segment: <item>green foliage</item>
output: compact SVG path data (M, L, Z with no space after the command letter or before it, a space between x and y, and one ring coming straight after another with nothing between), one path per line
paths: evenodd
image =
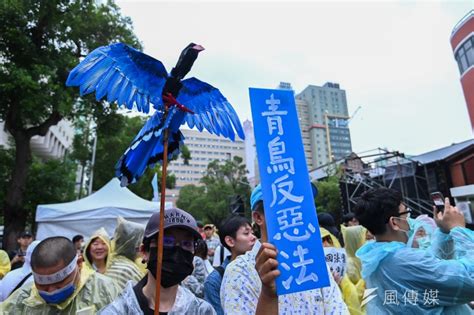
M188 147L185 145L183 145L181 149L181 158L182 158L185 165L189 165L189 160L191 160L192 159L191 154ZM177 157L176 158L177 160Z
M5 199L7 188L11 178L11 171L14 164L14 159L15 153L13 149L6 149L0 146L0 178L3 180L0 180L0 204L2 204Z
M108 113L110 114L100 116L97 121L97 135L98 137L96 151L96 158L94 170L93 190L98 190L108 182L115 176L115 165L128 147L145 122L145 118L139 116L131 118L117 113ZM158 173L158 186L161 187L161 166L157 164L153 169L148 168L144 174L137 183L129 185L128 188L141 197L150 200L153 198L153 193L151 181L157 171ZM173 174L167 174L167 188L174 188L176 180Z
M145 173L140 179L139 181L135 183L128 186L128 188L136 194L140 196L145 199L151 200L153 197L153 189L151 183L156 172L158 176L158 189L160 192L161 186L161 181L162 173L160 165L156 165L153 169L148 168ZM175 175L168 173L166 177L166 188L171 189L175 187L176 180Z
M38 204L42 204L67 202L75 199L74 188L75 190L75 174L76 166L72 161L68 160L63 161L59 160L51 160L44 162L38 159L34 158L29 170L29 178L24 199L24 207L28 214L28 220L30 223L34 222L36 208ZM14 157L15 153L13 149L6 149L0 148L0 177L6 179L0 182L0 202L3 203L7 187L8 180L11 175L11 169L14 162Z
M240 195L244 201L245 210L249 210L250 186L246 177L246 170L241 157L234 156L232 160L227 160L222 164L215 160L209 163L205 176L201 180L202 186L197 187L193 185L184 186L180 191L179 199L177 201L177 206L189 212L198 219L207 222L218 224L230 214L230 200L233 195Z
M115 113L98 118L97 125L97 137L96 157L94 169L94 173L93 190L98 190L112 179L115 175L115 165L140 129L145 121L140 117L135 117L131 118Z
M77 89L67 88L65 82L69 71L78 63L79 59L97 47L118 41L129 43L136 47L142 48L132 31L131 20L120 15L119 7L110 1L105 5L98 5L97 1L82 1L58 0L54 1L10 0L3 1L0 7L0 34L2 34L0 41L0 98L3 104L0 108L0 120L15 120L19 127L34 126L43 123L55 110L65 117L73 118L76 114L72 107L78 95ZM8 117L13 109L15 109L15 117Z
M28 0L5 0L0 2L0 99L2 103L0 107L0 120L5 122L5 127L14 139L16 154L12 168L10 181L4 203L5 231L4 245L10 249L15 245L15 234L23 228L27 214L25 205L27 188L32 180L27 171L33 162L29 145L30 139L36 135L44 136L52 125L56 124L63 118L73 120L79 116L95 115L102 108L90 97L79 99L78 88L67 88L65 83L70 70L78 63L80 59L97 47L120 41L141 49L141 45L133 33L130 19L121 15L118 6L111 1L106 2L90 0L58 0L50 1Z
M318 194L316 198L316 206L318 212L339 212L341 208L341 199L339 187L339 180L337 176L331 176L325 180L316 182L316 185L318 189Z
M24 207L30 215L29 218L30 222L34 222L35 214L37 205L42 204L68 202L75 199L75 171L77 167L73 162L67 159L63 161L59 160L49 160L44 162L35 159L30 167L29 178L26 189L26 195Z

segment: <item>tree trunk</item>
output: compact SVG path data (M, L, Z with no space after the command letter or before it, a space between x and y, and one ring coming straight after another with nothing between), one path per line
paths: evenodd
M17 244L17 237L24 229L27 218L27 214L23 207L23 199L29 167L31 163L31 159L30 138L25 131L21 132L16 132L14 136L16 151L15 162L10 183L7 192L4 205L4 225L5 227L3 241L3 247L7 250L12 250L16 248Z

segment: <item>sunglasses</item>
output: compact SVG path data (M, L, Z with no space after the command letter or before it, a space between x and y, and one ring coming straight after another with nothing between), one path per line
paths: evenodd
M184 240L178 241L172 236L164 236L163 239L163 244L164 248L172 248L175 246L181 247L183 249L192 252L194 252L196 246L196 242L193 240Z

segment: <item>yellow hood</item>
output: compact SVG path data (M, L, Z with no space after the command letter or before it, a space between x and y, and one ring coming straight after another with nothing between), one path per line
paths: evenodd
M366 241L366 236L367 232L366 228L360 225L356 226L344 227L346 226L341 225L341 231L343 235L344 242L347 255L351 257L355 257L355 253Z
M7 253L3 250L0 250L0 279L1 279L11 270L11 266L9 257Z
M320 229L321 239L326 238L324 237L330 236L331 239L335 248L341 248L341 246L337 238L327 230L324 228L320 227Z
M99 238L107 244L108 249L108 253L106 258L106 262L107 268L109 267L111 260L111 255L112 251L110 238L105 229L103 227L101 228L95 232L93 234L90 238L85 247L84 253L83 255L85 266L93 270L93 268L91 258L89 254L88 253L90 246L93 240L97 238Z

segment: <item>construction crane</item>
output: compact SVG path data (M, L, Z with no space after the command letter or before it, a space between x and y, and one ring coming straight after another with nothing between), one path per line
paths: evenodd
M347 121L348 125L350 122L356 115L362 107L363 106L358 106L351 116L349 118Z

